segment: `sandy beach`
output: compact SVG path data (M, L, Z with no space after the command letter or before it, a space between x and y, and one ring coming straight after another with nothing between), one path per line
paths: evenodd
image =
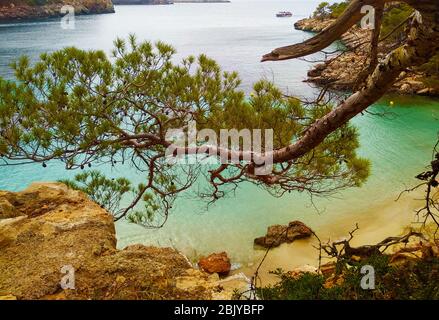
M419 200L422 196L423 191L406 194L397 201L395 201L396 197L389 196L387 200L380 203L374 203L371 199L371 206L367 210L357 211L353 208L352 214L337 217L331 222L314 229L316 233L320 238L322 242L326 242L329 238L333 241L347 237L349 232L353 230L358 222L359 230L356 231L351 244L355 246L378 243L387 237L400 235L408 228L415 225L415 219L414 210L422 205ZM269 273L279 268L286 271L309 265L316 267L318 266L318 250L314 247L319 245L316 238L305 240L297 240L290 244L284 244L277 248L272 249L259 270L259 275L263 285L267 285L277 281L277 277ZM238 270L245 273L251 279L266 250L260 250L258 258L253 265ZM323 259L322 263L328 262L328 259Z

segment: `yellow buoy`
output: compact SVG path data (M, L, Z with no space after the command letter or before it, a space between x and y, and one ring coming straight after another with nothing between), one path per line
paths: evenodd
M393 106L394 104L394 102L392 101L390 101L390 105Z

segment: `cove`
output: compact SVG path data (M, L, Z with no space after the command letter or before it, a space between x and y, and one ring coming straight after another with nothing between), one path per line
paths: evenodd
M235 196L224 199L209 208L195 194L196 188L180 196L166 225L160 230L148 230L121 220L116 224L119 248L134 243L176 247L191 259L214 252L227 251L233 262L250 269L259 260L261 252L253 249L253 239L264 234L268 225L285 224L293 220L300 220L318 231L331 224L340 235L350 230L357 217L365 219L375 213L378 219L383 208L394 201L400 192L416 181L412 178L422 170L431 158L431 150L436 140L439 126L439 101L434 99L409 97L387 97L371 108L374 113L385 113L383 117L366 114L356 117L353 122L360 132L361 155L372 161L372 175L362 188L343 191L330 198L314 199L318 210L314 209L307 195L291 194L279 199L271 197L268 193L249 184L240 185ZM227 71L237 70L243 80L242 87L249 94L252 84L262 77L271 79L288 94L309 97L318 92L303 82L311 64L298 60L260 64L261 55L279 46L301 41L310 35L292 28L293 20L277 19L270 13L274 6L284 7L284 1L253 1L250 6L247 1L237 0L226 6L168 6L116 7L116 14L77 17L75 30L60 32L60 21L30 22L0 26L0 76L11 79L13 75L8 63L22 54L28 54L34 62L41 53L67 46L75 46L85 49L100 49L109 54L115 37L125 37L134 32L140 40L162 40L175 46L178 52L177 58L204 53L213 58ZM34 181L54 181L73 177L77 172L65 170L62 164L50 161L45 169L39 164L0 168L0 189L19 191ZM110 177L127 177L137 184L145 178L128 166L96 167ZM295 19L307 18L320 1L293 1ZM310 255L310 264L315 251L299 242L294 246L301 249L296 255ZM407 204L400 212L410 220L411 208ZM382 225L395 224L396 219L380 221Z

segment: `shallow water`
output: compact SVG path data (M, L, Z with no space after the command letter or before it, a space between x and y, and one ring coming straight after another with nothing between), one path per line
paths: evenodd
M408 185L415 183L413 176L423 170L431 156L431 150L437 136L439 125L439 101L433 99L388 97L373 107L373 111L383 111L393 113L383 118L367 114L357 117L353 122L359 127L361 136L361 154L372 160L372 175L364 187L345 191L329 199L314 199L321 213L317 212L306 196L293 194L277 199L250 185L241 185L235 197L222 200L206 212L204 204L187 194L179 200L165 227L159 230L148 230L123 222L117 224L119 247L132 243L139 243L174 246L192 257L214 251L226 250L236 262L245 263L253 261L260 253L253 251L253 239L263 234L268 225L283 223L293 220L301 220L316 229L328 224L336 218L340 221L345 217L368 213L372 205L380 206L396 198L397 194ZM276 47L297 42L309 37L309 33L293 30L294 21L308 16L319 1L250 1L242 0L227 4L180 4L172 6L117 6L115 14L77 17L76 30L61 30L59 20L4 25L0 25L0 76L12 79L12 73L8 66L11 60L22 54L26 54L36 59L40 53L72 45L84 48L98 48L109 52L116 36L126 37L130 33L136 33L139 39L160 40L173 44L178 50L178 58L192 54L205 53L214 58L227 70L238 70L243 81L242 89L249 91L251 84L261 77L269 78L284 90L300 96L311 96L315 91L302 81L306 76L310 63L297 60L263 64L259 62L261 56ZM65 171L60 163L49 163L46 170L39 165L0 168L0 189L19 190L34 181L45 181L72 177L76 172ZM126 176L139 183L139 178L134 170L125 167L113 169L101 168L109 176ZM279 10L291 10L295 15L290 19L278 19L273 16ZM390 108L389 100L395 101L394 107Z

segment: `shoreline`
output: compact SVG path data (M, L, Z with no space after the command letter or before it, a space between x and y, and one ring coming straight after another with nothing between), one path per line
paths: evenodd
M64 6L74 7L74 14L78 16L82 15L105 14L115 13L114 6L110 0L74 0L69 2L64 0L62 2L39 5L32 5L16 1L6 5L0 6L0 24L7 24L25 22L43 21L49 19L64 17L66 14L61 11Z
M357 246L377 243L390 236L396 236L402 234L408 228L413 225L415 219L414 215L414 211L421 203L415 199L424 192L421 191L408 194L404 196L396 203L395 197L391 197L366 209L356 211L351 215L345 215L337 217L330 222L313 229L320 238L322 242L327 242L329 238L333 241L346 237L355 227L358 222L359 229L355 234L351 244ZM310 239L297 240L292 243L282 245L276 248L271 249L259 270L260 281L259 285L269 285L277 282L278 278L269 272L280 268L286 271L291 271L295 269L304 269L307 265L318 268L318 250L313 246L318 246L318 241L314 237ZM254 275L257 267L266 251L262 249L255 260L250 266L241 267L233 272L235 273L243 273L250 278ZM322 264L331 261L328 259L322 259Z
M327 86L331 89L337 91L351 91L355 87L357 80L357 75L364 72L364 64L368 63L370 48L369 40L372 35L371 31L355 26L341 36L340 43L349 50L340 55L330 55L324 62L314 64L307 74L307 78L304 81L323 87ZM400 77L393 85L388 92L398 94L402 96L406 95L410 95L432 97L439 97L439 88L435 85L427 84L429 78L426 73L418 70L419 71L409 71L401 73ZM328 19L307 18L298 20L294 24L294 29L305 32L318 33L327 28L334 22L334 19ZM381 44L380 47L379 57L383 57L389 44Z

